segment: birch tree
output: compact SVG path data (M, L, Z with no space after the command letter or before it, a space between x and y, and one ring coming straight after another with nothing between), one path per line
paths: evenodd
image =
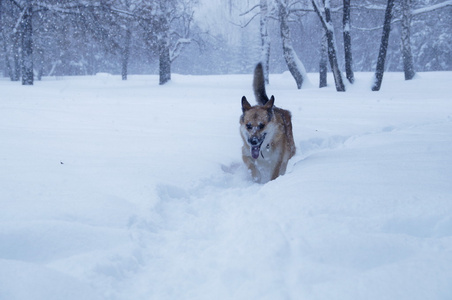
M263 66L263 70L265 82L267 85L269 82L269 67L270 51L270 47L271 41L268 32L268 21L269 15L268 4L267 0L260 0L260 25L261 47L262 47L261 54L261 58L260 60Z
M403 61L404 71L405 80L411 80L415 74L414 70L413 57L411 47L411 0L402 0L402 12L401 33L401 37L402 57Z
M324 4L323 6L325 15L323 15L319 5L316 2L316 0L311 0L312 4L320 20L325 32L327 38L328 48L328 55L330 64L333 74L337 91L345 91L345 85L344 85L341 72L339 68L337 57L337 50L335 38L334 29L331 19L330 2L329 0L324 0Z
M280 26L280 31L282 43L284 57L289 70L296 82L298 89L302 87L303 83L307 78L306 71L304 66L301 61L298 57L292 45L288 20L289 13L287 0L276 0L278 8L278 14Z

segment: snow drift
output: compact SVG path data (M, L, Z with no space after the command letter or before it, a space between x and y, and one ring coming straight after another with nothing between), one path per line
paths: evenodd
M370 92L372 73L357 73L356 84L347 88L347 93L336 93L333 86L322 89L312 87L296 90L289 74L273 75L267 92L276 96L276 105L292 111L297 154L290 162L287 174L265 185L251 183L241 161L241 140L238 132L241 96L252 98L251 75L207 76L175 76L169 85L159 86L157 76L133 76L125 83L118 76L72 77L45 80L32 87L23 87L5 80L1 81L0 112L0 299L410 299L452 299L452 129L451 72L421 73L414 81L404 81L401 73L386 73L381 92ZM314 87L317 74L308 74Z

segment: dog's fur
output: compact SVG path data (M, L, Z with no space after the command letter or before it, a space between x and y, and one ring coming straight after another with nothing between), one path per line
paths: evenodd
M291 118L291 113L287 110L282 109L274 106L275 97L273 96L269 99L266 92L262 65L259 63L255 68L253 84L253 89L258 105L252 107L244 95L242 98L242 115L240 119L240 130L243 141L242 154L243 161L247 166L253 178L256 182L263 183L270 181L285 173L289 159L294 155L296 150L293 138Z

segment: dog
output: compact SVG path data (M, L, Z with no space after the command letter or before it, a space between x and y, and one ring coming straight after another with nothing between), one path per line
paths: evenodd
M240 131L243 141L242 154L242 158L245 164L248 168L254 181L260 183L265 183L285 174L289 159L295 155L296 149L293 137L291 115L289 111L274 106L275 99L273 95L269 99L266 93L262 64L258 63L254 71L253 88L256 100L258 105L252 106L244 95L242 98L242 114L240 118Z

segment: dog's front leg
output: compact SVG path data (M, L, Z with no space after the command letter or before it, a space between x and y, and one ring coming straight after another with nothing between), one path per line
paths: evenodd
M247 156L244 156L243 159L244 162L247 166L251 176L252 176L253 181L260 183L261 181L261 174L259 170L257 168L255 164L255 159L252 158Z

